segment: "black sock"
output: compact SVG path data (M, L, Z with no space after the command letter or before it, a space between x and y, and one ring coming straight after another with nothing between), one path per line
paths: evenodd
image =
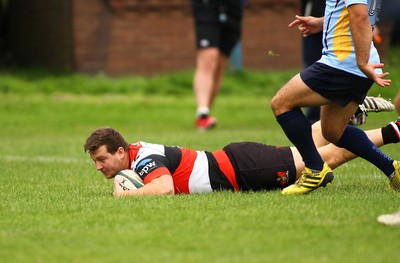
M387 125L387 126L382 128L381 131L384 144L397 143L400 141L400 127L398 122L392 122Z
M370 162L376 166L384 173L389 176L393 173L394 169L392 165L393 160L385 154L377 147L370 141L366 134L362 130L357 128L353 126L348 125L345 130L337 145L338 146L346 149L364 159Z
M322 170L324 162L320 156L316 148L312 137L312 133L311 126L309 121L302 112L299 108L290 111L276 116L277 121L278 121L289 140L294 144L299 151L307 168L318 171Z

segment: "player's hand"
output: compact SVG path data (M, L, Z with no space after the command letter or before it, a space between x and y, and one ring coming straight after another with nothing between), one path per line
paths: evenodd
M306 37L312 34L314 34L318 33L322 31L323 21L323 16L322 18L318 18L310 16L305 16L307 17L295 15L296 19L289 24L288 27L291 28L298 26L299 31L302 33L303 37Z
M360 69L366 76L372 80L378 85L381 87L391 86L390 85L392 80L384 78L387 77L389 74L389 72L385 72L381 74L375 72L375 69L383 68L384 66L384 64L383 63L377 64L373 64L369 63L362 67L360 67Z
M114 178L114 190L113 195L116 196L123 196L124 194L124 190L117 179Z

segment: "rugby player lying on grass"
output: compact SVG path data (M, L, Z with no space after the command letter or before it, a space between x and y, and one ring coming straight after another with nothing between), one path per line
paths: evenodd
M84 146L84 150L89 153L97 169L108 179L114 178L119 171L126 169L134 169L143 180L145 185L141 188L124 191L118 182L114 180L114 196L204 193L221 190L246 191L255 191L281 189L293 183L300 177L305 165L296 147L281 147L252 142L241 142L228 144L222 149L214 152L198 151L186 148L141 142L128 144L121 134L112 128L98 128L88 137ZM320 123L318 122L313 125L313 138L324 161L333 169L357 157L343 148L339 148L325 140L321 134ZM391 143L398 143L400 139L400 119L382 128L365 131L370 139L377 147ZM321 186L326 186L333 178L324 182ZM393 189L398 190L390 181Z

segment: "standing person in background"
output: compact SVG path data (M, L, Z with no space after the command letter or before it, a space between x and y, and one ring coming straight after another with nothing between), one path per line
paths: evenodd
M384 65L380 62L379 55L372 42L373 30L380 7L380 1L370 0L326 0L325 16L319 18L310 16L306 17L298 16L288 27L292 27L296 25L305 37L323 31L323 49L321 59L289 80L276 94L272 99L271 106L277 120L288 138L300 152L306 167L301 176L294 184L285 188L281 193L286 195L307 193L333 180L333 173L328 164L324 162L317 150L312 138L310 122L302 112L300 107L317 106L322 106L320 116L323 136L338 147L344 148L372 163L386 175L392 188L400 191L400 163L394 160L375 147L362 130L348 124L349 120L363 101L367 93L374 83L381 87L385 87L391 85L391 80L385 78L390 74L381 72Z
M303 63L305 69L310 66L321 58L322 52L322 31L315 34L309 36L302 39L302 47ZM323 17L325 9L325 0L302 0L301 5L301 11L304 17L305 16ZM307 107L306 111L306 115L312 124L320 119L320 109L319 105L314 107Z
M223 76L228 57L233 49L240 39L241 33L241 25L243 13L243 5L242 0L191 0L193 14L195 27L197 52L196 57L196 68L194 76L193 85L197 107L196 118L195 124L200 131L208 130L216 125L216 119L212 117L210 112L216 97L220 89Z
M380 54L382 60L386 63L390 61L389 52L388 53L392 40L392 33L395 32L395 22L400 12L400 0L385 0L382 4L379 19L379 29L377 33L378 34L374 34L374 42Z

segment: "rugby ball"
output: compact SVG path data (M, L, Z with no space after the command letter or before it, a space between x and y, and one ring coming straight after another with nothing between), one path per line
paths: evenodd
M143 181L137 173L131 169L127 169L120 171L115 177L115 178L123 190L125 191L133 189L137 189L143 186L144 185Z

